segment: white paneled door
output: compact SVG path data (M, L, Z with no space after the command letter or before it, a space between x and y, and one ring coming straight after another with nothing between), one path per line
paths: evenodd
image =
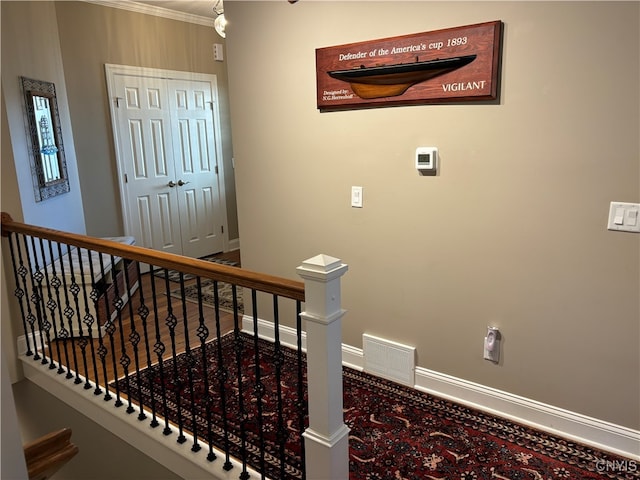
M199 257L224 250L226 246L225 228L226 224L220 155L218 114L217 109L215 76L150 70L107 65L107 76L120 181L126 233L135 237L138 245L163 251L194 257Z

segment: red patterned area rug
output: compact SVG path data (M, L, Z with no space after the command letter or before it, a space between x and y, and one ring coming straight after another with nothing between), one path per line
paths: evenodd
M640 479L640 466L635 461L618 457L465 407L368 374L344 367L344 419L350 430L350 480L411 480L422 479L457 480L557 480ZM167 418L177 424L178 413L182 411L184 428L192 433L194 423L199 436L208 435L219 448L228 445L233 456L239 456L242 442L248 447L247 464L260 471L260 442L265 448L263 472L270 478L285 480L303 478L300 441L301 425L297 414L301 409L297 398L296 353L285 347L277 354L272 343L259 340L261 380L256 388L254 338L241 333L236 339L230 334L222 338L220 353L217 342L207 343L205 373L202 351L198 348L177 357L177 362L164 361L162 381L158 365L142 372L139 383L134 375L119 381L119 390L142 402L148 410L153 401L160 415L164 412L160 395L163 387L167 394ZM219 389L220 373L217 368L219 353L227 360L224 372L226 396L223 414ZM234 397L238 390L238 367L242 371L243 413ZM282 406L283 416L278 415L277 384L285 394ZM265 391L260 403L252 395L257 391ZM215 425L208 434L207 419L209 415ZM245 420L245 435L239 428L241 418ZM229 433L225 436L222 426L225 418ZM193 384L195 395L191 397L189 384ZM275 365L283 365L279 375Z
M210 256L201 257L200 260L204 260L213 263L230 266L238 267L240 266L239 262L231 259L220 258L219 254L209 255ZM159 278L165 278L165 275L171 282L180 282L180 272L173 270L167 270L161 268L154 270L154 275ZM194 278L194 275L188 274L183 274L183 280L188 280Z
M184 291L180 288L171 291L170 295L175 298L182 299L184 294L184 299L190 302L195 303L201 302L206 305L215 306L215 293L214 289L217 288L218 301L218 305L221 310L234 313L234 304L240 314L244 312L243 289L238 287L235 294L235 304L232 285L224 282L216 282L206 279L201 282L200 288L197 284L192 284L184 287Z

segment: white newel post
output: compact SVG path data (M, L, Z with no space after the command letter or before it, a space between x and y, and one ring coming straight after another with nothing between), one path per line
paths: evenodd
M348 440L349 428L344 424L343 417L342 350L341 319L345 312L341 307L340 279L349 267L338 259L323 254L304 261L297 269L298 274L305 280L305 311L301 313L301 318L306 321L309 426L303 434L305 442L306 478L310 480L347 480L349 476L349 447Z

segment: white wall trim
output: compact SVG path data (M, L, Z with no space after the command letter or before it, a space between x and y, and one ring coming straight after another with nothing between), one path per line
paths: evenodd
M138 13L146 14L195 24L212 27L214 22L213 11L212 6L212 17L206 17L177 11L157 6L140 3L133 1L111 0L83 0L86 2L108 7L116 8Z
M511 420L554 435L588 445L601 450L640 460L640 431L635 430L547 404L448 375L423 368L416 367L416 389L504 418Z
M457 403L567 439L591 446L598 449L626 457L640 460L640 431L635 430L550 405L421 367L416 367L415 374L416 389L453 402ZM364 364L363 350L343 343L342 350L342 364L362 372ZM272 322L258 319L259 336L269 340L274 339L274 330ZM280 337L283 344L295 345L295 329L280 325ZM253 318L246 315L243 319L243 331L253 334ZM306 336L303 331L303 346L306 346Z
M296 330L291 327L281 325L279 329L280 331L280 342L284 345L293 348L297 348L297 339ZM273 322L261 319L258 319L258 336L266 340L273 342L275 341L275 330ZM253 335L254 331L254 320L252 316L248 315L244 315L242 319L242 330L246 333ZM302 331L302 350L306 353L306 332Z
M239 250L240 248L240 239L238 238L234 238L236 239L230 239L228 245L228 250L231 251Z

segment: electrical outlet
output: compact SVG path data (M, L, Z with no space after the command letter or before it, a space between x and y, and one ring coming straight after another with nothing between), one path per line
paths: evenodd
M492 362L497 363L499 362L500 354L500 338L501 336L499 330L495 327L488 327L487 335L484 338L484 345L483 358Z

